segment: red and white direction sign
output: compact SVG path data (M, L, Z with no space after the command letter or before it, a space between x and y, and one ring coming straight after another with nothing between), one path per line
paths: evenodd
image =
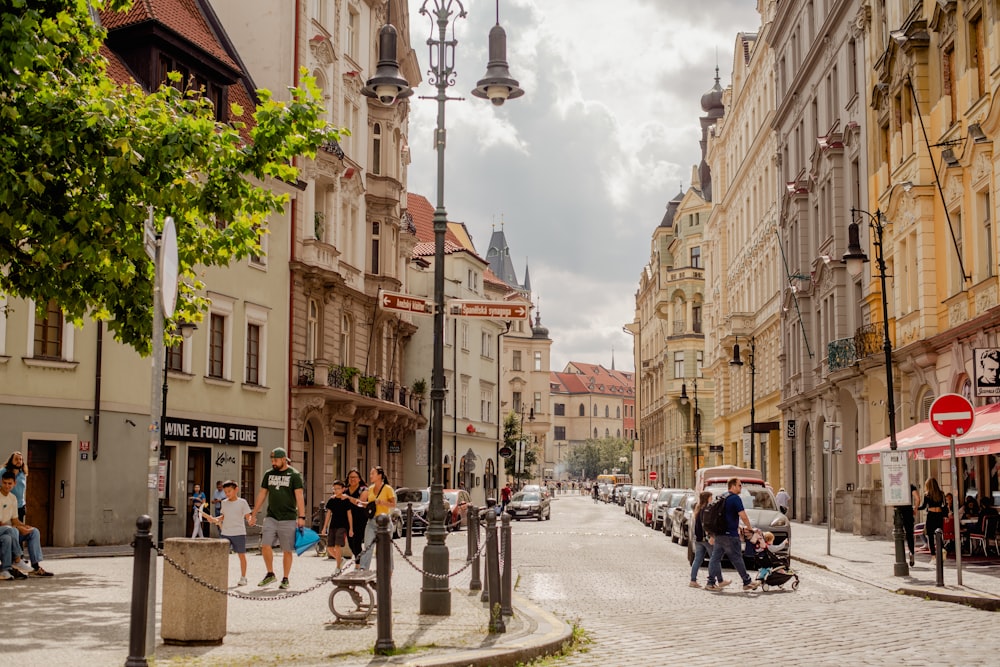
M966 434L971 430L974 422L974 412L973 407L969 400L958 394L951 393L940 396L932 404L929 415L930 425L940 435L947 438L956 438Z
M427 314L431 312L430 304L428 300L403 293L399 293L382 291L379 298L379 305L382 309L408 313Z
M494 301L451 300L449 304L449 313L454 316L465 317L478 317L505 320L528 319L529 310L528 306L524 304L509 303Z

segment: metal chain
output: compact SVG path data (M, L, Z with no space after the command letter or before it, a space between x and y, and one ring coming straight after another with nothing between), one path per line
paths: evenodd
M333 576L324 578L314 585L304 590L288 592L273 596L261 596L248 594L221 588L203 579L185 568L166 555L162 549L151 547L156 554L163 557L165 561L181 573L202 586L212 591L232 598L255 601L271 601L282 600L297 597L311 592L333 581Z
M422 575L433 579L444 580L457 576L467 569L481 556L485 549L486 544L485 539L475 554L474 558L467 559L466 564L454 572L446 574L430 573L423 570L407 557L401 548L393 540L392 545L404 560L407 563L415 570Z

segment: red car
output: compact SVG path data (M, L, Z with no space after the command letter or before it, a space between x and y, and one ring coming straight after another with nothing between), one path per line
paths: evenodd
M471 503L471 498L468 492L463 489L445 489L443 492L444 498L450 506L450 512L446 518L446 526L447 530L460 530L463 525L467 525L467 514L468 508Z

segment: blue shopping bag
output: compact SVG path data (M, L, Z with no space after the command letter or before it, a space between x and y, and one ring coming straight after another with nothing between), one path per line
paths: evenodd
M309 528L296 528L295 550L297 555L301 555L320 541L320 537L317 532Z

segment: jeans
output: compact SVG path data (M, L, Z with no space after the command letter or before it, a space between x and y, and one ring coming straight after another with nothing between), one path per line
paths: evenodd
M696 583L698 574L705 557L711 552L711 547L707 541L695 541L694 556L692 563L691 574L691 581Z
M727 556L739 575L744 585L750 584L752 580L747 573L743 560L739 537L727 535L717 535L714 539L714 544L710 561L708 579L709 585L722 581L722 570L721 563L723 555Z
M22 554L19 531L12 526L0 526L0 571L6 571L10 569L15 558L20 558Z
M20 540L27 543L29 559L33 566L37 566L44 560L40 545L40 534L37 528L32 528L30 532L26 535L21 535Z
M362 551L360 559L360 568L367 570L370 569L371 562L374 554L374 550L373 546L376 535L376 524L373 517L366 523Z

